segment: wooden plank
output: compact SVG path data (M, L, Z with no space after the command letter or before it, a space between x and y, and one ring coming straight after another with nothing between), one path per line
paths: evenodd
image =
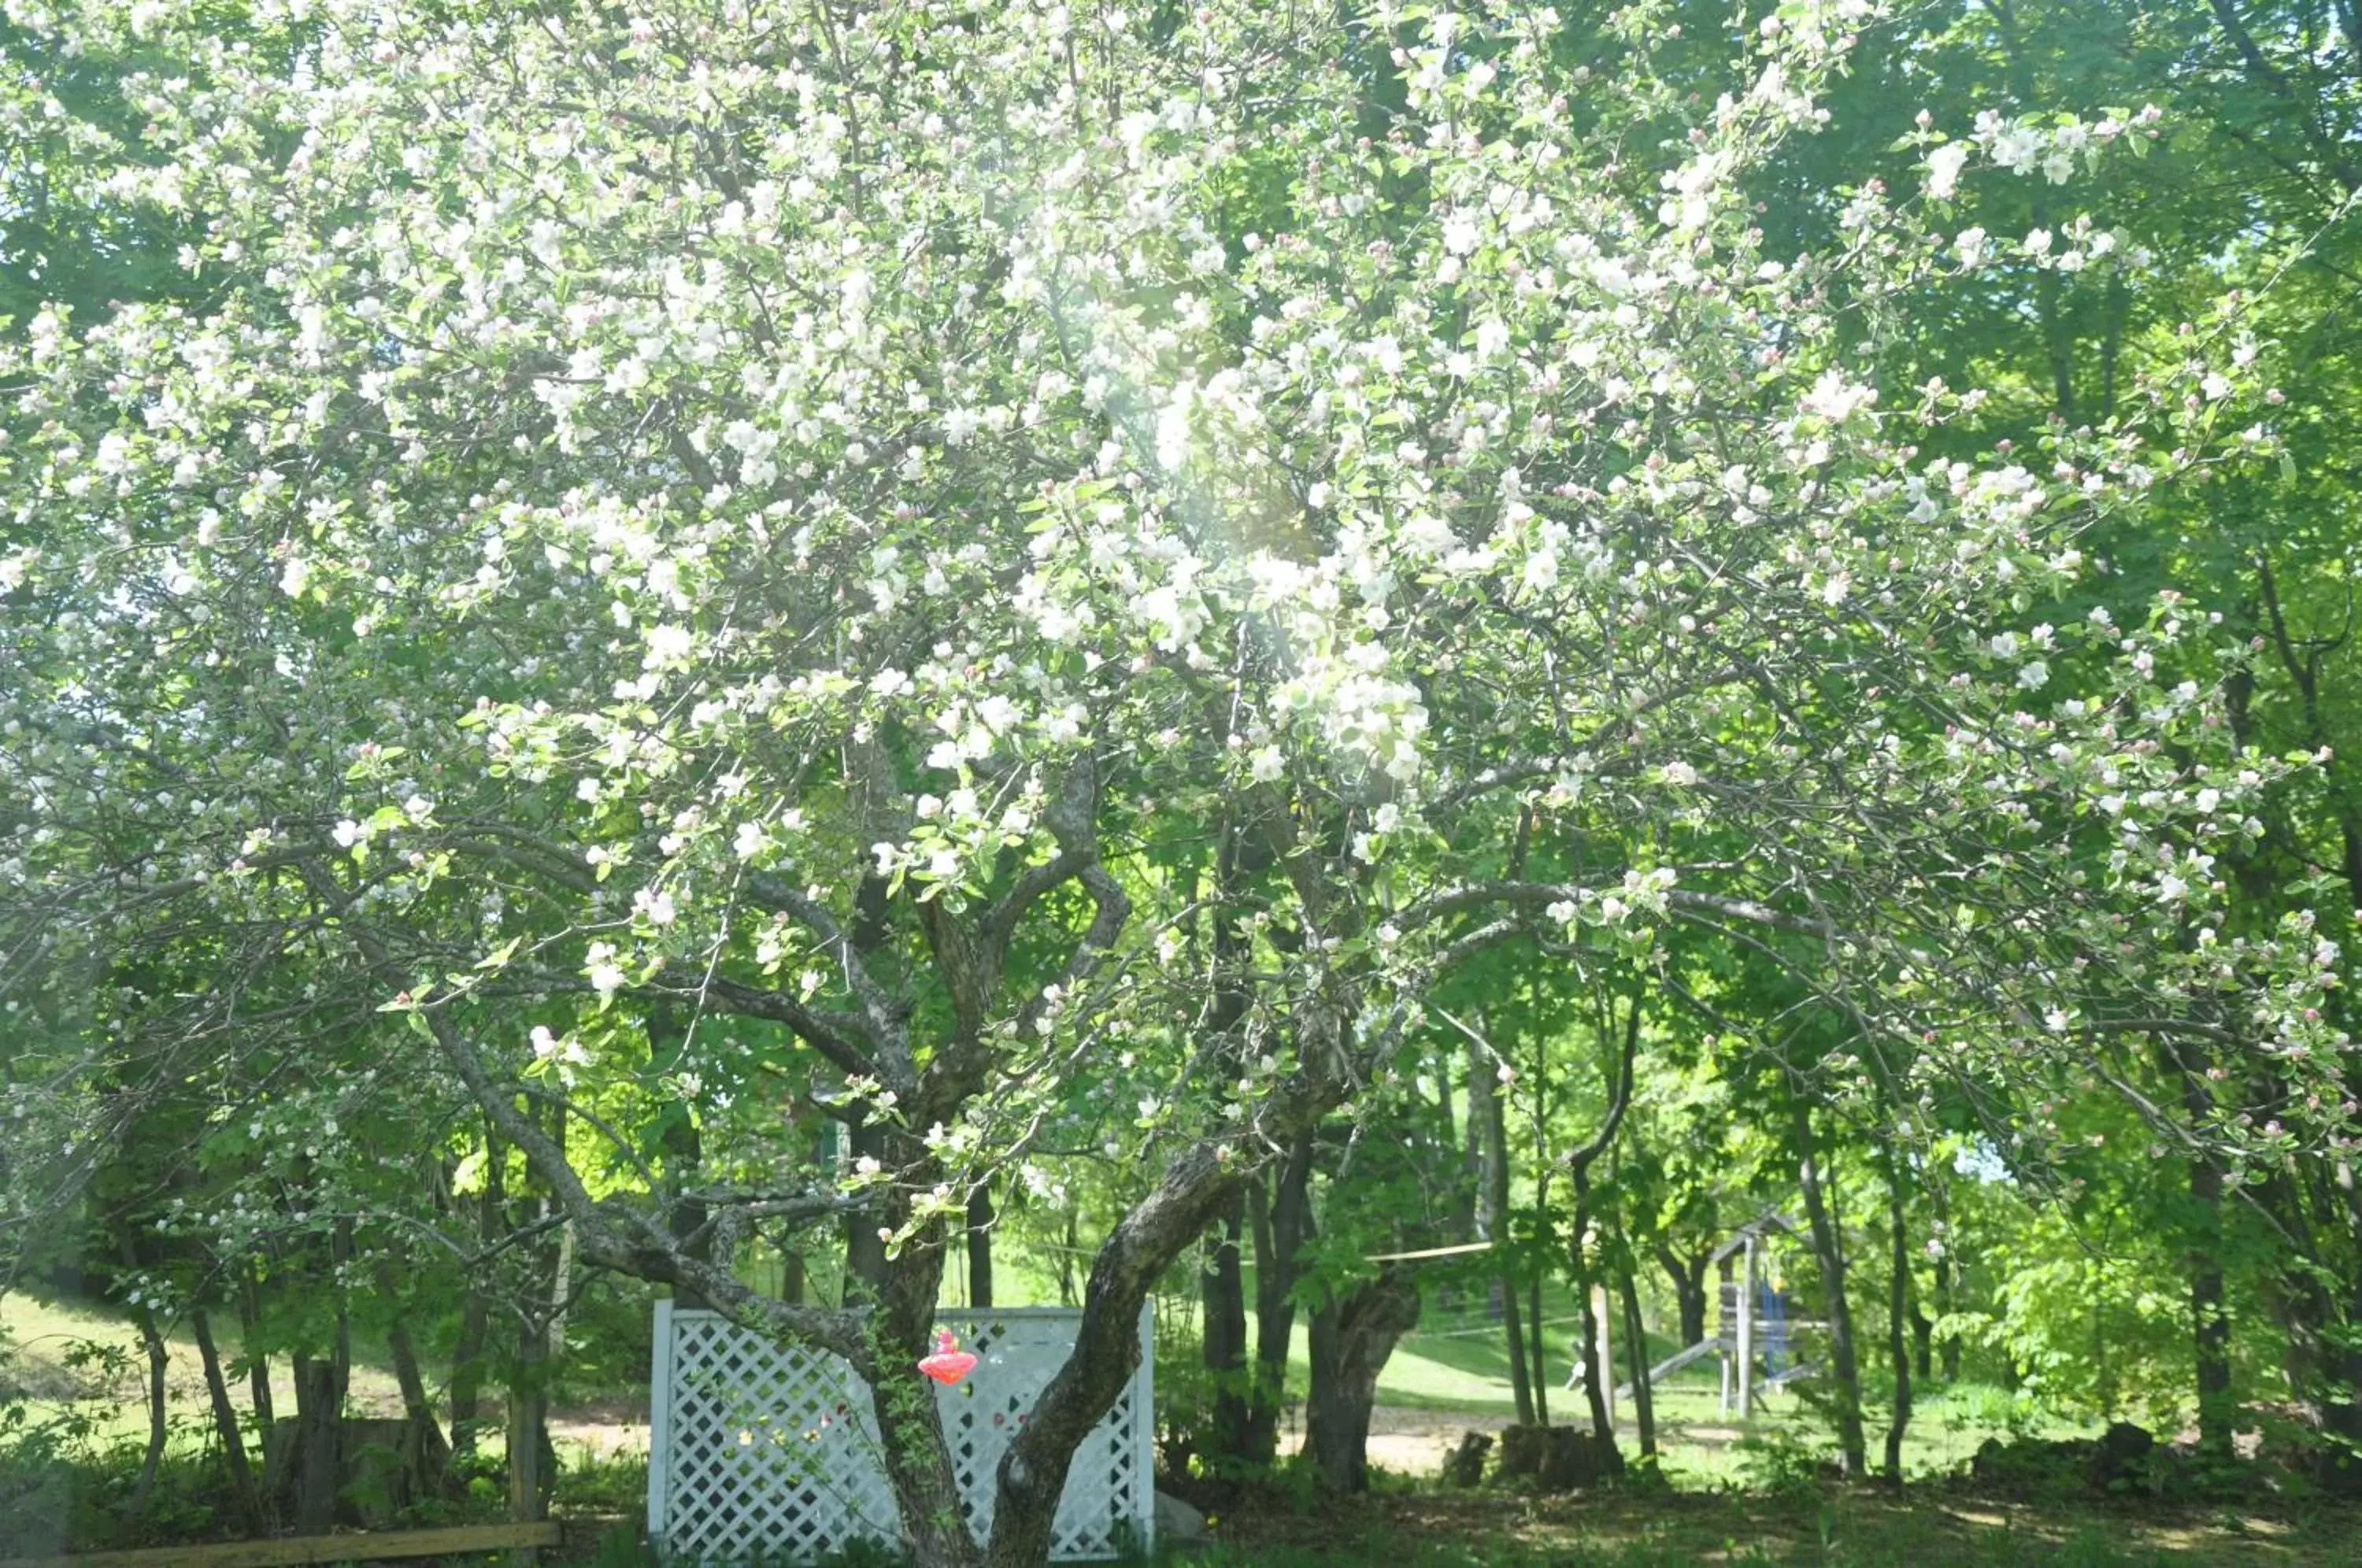
M563 1544L562 1525L557 1520L382 1532L364 1532L23 1559L0 1559L0 1568L297 1568L301 1565L380 1561Z
M1381 1254L1371 1254L1364 1260L1373 1263L1407 1262L1485 1253L1493 1250L1493 1243L1488 1242L1442 1246L1420 1250Z

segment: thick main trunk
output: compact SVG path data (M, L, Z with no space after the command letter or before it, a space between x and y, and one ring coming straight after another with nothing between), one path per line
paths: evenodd
M930 1351L944 1272L946 1238L942 1221L935 1221L905 1241L891 1258L881 1258L882 1275L875 1281L871 1339L877 1358L869 1389L873 1417L885 1439L879 1452L896 1503L904 1547L916 1568L968 1568L979 1560L978 1546L964 1521L955 1474L933 1385L917 1369L917 1362ZM910 1220L906 1199L898 1196L885 1205L885 1221L899 1229Z
M197 1346L212 1413L222 1445L234 1504L250 1532L259 1535L270 1529L270 1521L255 1478L238 1418L231 1399L207 1311L201 1306L193 1306L190 1317L192 1333Z
M1155 1279L1203 1231L1234 1191L1234 1179L1211 1147L1200 1145L1175 1158L1153 1191L1120 1221L1094 1259L1074 1350L1036 1401L1027 1421L1003 1457L998 1477L994 1521L987 1559L989 1568L1036 1568L1049 1559L1056 1511L1073 1453L1112 1405L1140 1363L1137 1320Z
M1401 1336L1416 1326L1419 1309L1418 1292L1407 1269L1386 1264L1376 1278L1330 1298L1313 1314L1309 1340L1311 1369L1307 1405L1306 1453L1325 1485L1335 1492L1357 1494L1368 1488L1367 1441L1377 1378Z
M1823 1277L1832 1380L1835 1390L1840 1463L1845 1474L1860 1477L1867 1470L1866 1444L1859 1374L1843 1253L1825 1191L1807 1104L1799 1098L1791 1103L1792 1126L1797 1150L1800 1187L1816 1258Z
M1250 1188L1257 1253L1255 1368L1251 1397L1248 1456L1257 1463L1269 1463L1276 1457L1279 1420L1285 1402L1286 1368L1295 1319L1293 1293L1297 1275L1298 1254L1310 1231L1310 1176L1315 1146L1313 1132L1308 1128L1298 1134L1277 1175L1268 1203L1260 1201L1260 1188Z

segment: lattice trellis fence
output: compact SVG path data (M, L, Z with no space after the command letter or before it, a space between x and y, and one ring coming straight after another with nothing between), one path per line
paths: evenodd
M649 1492L649 1534L676 1562L724 1562L758 1557L804 1562L861 1539L893 1541L900 1532L866 1391L843 1359L809 1347L778 1343L708 1310L679 1310L657 1304ZM1081 1314L1060 1309L941 1313L980 1363L964 1383L936 1392L966 1516L979 1535L989 1529L999 1461L1039 1395L1070 1352ZM1131 1544L1151 1545L1154 1507L1151 1312L1143 1307L1139 1327L1142 1364L1125 1391L1074 1455L1056 1521L1054 1561L1113 1558Z

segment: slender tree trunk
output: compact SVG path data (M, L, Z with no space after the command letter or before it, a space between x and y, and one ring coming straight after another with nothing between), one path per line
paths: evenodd
M1823 1275L1832 1375L1837 1396L1837 1414L1841 1465L1846 1475L1859 1477L1868 1471L1860 1381L1847 1286L1844 1254L1824 1188L1807 1102L1800 1096L1791 1100L1792 1125L1799 1160L1799 1182L1816 1253Z
M1937 1310L1939 1320L1951 1316L1957 1310L1955 1292L1959 1273L1951 1254L1952 1238L1948 1235L1945 1242L1945 1251L1936 1259L1935 1276ZM1960 1375L1961 1347L1957 1334L1952 1334L1939 1344L1937 1354L1943 1378L1948 1383L1957 1382Z
M1580 1342L1575 1353L1583 1371L1585 1397L1604 1472L1610 1475L1621 1474L1624 1467L1607 1404L1608 1382L1614 1372L1599 1356L1600 1324L1595 1304L1593 1266L1584 1233L1589 1221L1588 1161L1573 1168L1573 1208L1570 1221L1569 1258L1571 1283L1578 1299Z
M1674 1293L1679 1320L1679 1348L1687 1348L1706 1339L1707 1291L1706 1279L1710 1253L1704 1250L1683 1255L1661 1241L1654 1247L1654 1255L1667 1275Z
M1500 1293L1515 1406L1520 1425L1536 1425L1535 1405L1518 1300L1518 1282L1507 1262L1510 1179L1505 1108L1498 1088L1498 1066L1472 1038L1468 1054L1471 1145L1478 1154L1475 1223L1478 1239L1492 1243L1496 1265L1491 1281Z
M1888 1309L1888 1339L1893 1382L1893 1405L1884 1441L1884 1468L1887 1480L1898 1488L1904 1482L1902 1454L1904 1436L1913 1410L1912 1365L1907 1341L1907 1299L1910 1273L1902 1156L1890 1146L1887 1160L1891 1274Z
M248 1456L241 1426L233 1405L206 1309L193 1305L190 1317L192 1331L198 1349L212 1412L222 1444L233 1500L249 1532L259 1536L270 1528Z
M1251 1438L1247 1330L1242 1253L1244 1215L1244 1192L1233 1188L1222 1204L1216 1220L1210 1265L1201 1272L1202 1356L1214 1386L1210 1437L1216 1459L1235 1463L1249 1459Z
M1503 1323L1511 1369L1514 1402L1520 1425L1545 1424L1538 1415L1534 1377L1529 1367L1522 1309L1519 1302L1520 1282L1506 1272L1495 1279L1500 1292Z
M1548 1395L1549 1386L1545 1351L1545 1334L1540 1270L1529 1273L1527 1280L1527 1331L1529 1345L1528 1358L1536 1423L1546 1427L1550 1421Z
M238 1302L241 1334L241 1355L247 1365L253 1415L258 1430L267 1435L276 1424L269 1354L263 1350L258 1284L248 1264L238 1269Z
M451 1453L425 1381L414 1342L404 1323L397 1318L388 1329L388 1345L406 1417L415 1431L418 1485L430 1489L440 1485L450 1468ZM391 1296L390 1281L384 1287Z
M147 1444L130 1507L134 1518L147 1518L168 1437L167 1376L169 1366L169 1350L151 1310L143 1306L135 1310L134 1319L143 1347L148 1366L147 1393L149 1429Z
M1585 1236L1589 1220L1589 1170L1601 1154L1612 1147L1631 1099L1637 1048L1643 1018L1640 998L1636 995L1629 1002L1607 1087L1607 1112L1591 1139L1569 1153L1568 1163L1573 1194L1569 1247L1570 1277L1578 1298L1581 1342L1576 1353L1581 1366L1598 1449L1596 1456L1601 1472L1612 1477L1622 1474L1625 1466L1607 1407L1609 1368L1598 1352L1601 1329L1593 1294L1594 1275ZM1614 1003L1610 997L1602 1018L1602 1039L1613 1038Z
M1617 1280L1633 1400L1639 1452L1644 1461L1653 1463L1658 1454L1653 1413L1653 1393L1650 1379L1650 1360L1634 1268L1629 1266L1618 1270Z
M1310 1329L1311 1382L1307 1403L1306 1453L1326 1486L1336 1493L1357 1494L1368 1489L1367 1438L1378 1375L1402 1335L1417 1325L1419 1296L1408 1271L1396 1264L1385 1265L1376 1278L1332 1297L1313 1314Z
M549 1378L558 1302L564 1297L568 1263L563 1234L546 1228L558 1211L546 1177L529 1166L521 1196L524 1224L544 1226L526 1251L534 1267L520 1304L515 1353L507 1371L506 1453L510 1518L520 1522L545 1519L556 1482L554 1449L547 1430ZM543 1105L544 1132L562 1156L567 1140L568 1118L562 1106ZM521 1556L527 1565L538 1561L537 1549L527 1548Z
M480 1394L490 1338L491 1295L482 1268L469 1269L449 1380L452 1461L455 1468L476 1453L480 1429ZM488 1131L484 1188L479 1202L479 1236L480 1244L489 1249L502 1233L506 1219L505 1149Z
M1276 1458L1279 1420L1285 1401L1286 1367L1295 1318L1292 1296L1297 1275L1298 1255L1311 1233L1310 1178L1315 1145L1314 1132L1308 1127L1298 1134L1275 1183L1266 1217L1252 1188L1249 1201L1255 1210L1257 1255L1255 1376L1252 1392L1249 1457L1267 1464Z
M969 1192L966 1207L966 1248L968 1276L968 1305L973 1309L991 1309L994 1305L992 1229L995 1216L989 1182L980 1182Z
M2231 1397L2230 1328L2221 1253L2224 1170L2218 1158L2202 1149L2191 1157L2188 1187L2199 1219L2188 1258L2200 1450L2217 1458L2227 1458L2232 1452L2235 1414ZM2202 1128L2214 1108L2195 1065L2186 1059L2179 1060L2185 1104L2194 1128Z
M712 1260L709 1206L690 1195L701 1180L702 1146L700 1129L687 1105L668 1108L657 1140L663 1154L662 1181L668 1208L668 1227L686 1255L701 1261ZM653 1073L668 1076L683 1070L691 1029L683 1010L668 999L651 1003L644 1018ZM671 1297L677 1309L700 1309L711 1305L692 1287L675 1285Z
M883 1285L888 1270L888 1260L877 1214L864 1209L847 1214L844 1231L846 1253L843 1300L847 1304L862 1299L874 1299ZM889 1152L888 1128L858 1120L847 1125L847 1141L853 1159L866 1157L883 1159Z

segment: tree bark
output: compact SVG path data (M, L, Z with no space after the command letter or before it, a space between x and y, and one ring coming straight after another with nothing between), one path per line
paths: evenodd
M1815 1251L1823 1278L1833 1380L1836 1390L1840 1463L1844 1474L1858 1477L1867 1473L1867 1459L1860 1381L1847 1286L1845 1259L1822 1182L1807 1102L1800 1095L1791 1099L1792 1128L1797 1150L1799 1182Z
M1498 1086L1498 1066L1472 1036L1467 1058L1470 1109L1471 1146L1478 1152L1475 1222L1478 1240L1492 1243L1496 1265L1491 1283L1500 1291L1515 1406L1519 1425L1536 1425L1535 1405L1518 1299L1518 1281L1507 1262L1510 1185L1506 1110Z
M343 1460L343 1395L334 1358L298 1354L293 1359L296 1423L292 1458L294 1473L294 1503L292 1522L300 1533L323 1533L335 1525Z
M1386 1264L1376 1277L1332 1297L1313 1314L1310 1329L1311 1381L1307 1402L1306 1453L1326 1487L1337 1493L1358 1494L1368 1489L1367 1438L1378 1375L1402 1335L1417 1325L1419 1296L1409 1272L1398 1264Z
M1242 1246L1244 1220L1244 1193L1234 1187L1223 1200L1215 1220L1211 1264L1201 1273L1202 1357L1213 1386L1210 1432L1212 1458L1233 1463L1249 1458L1251 1435L1247 1331Z
M1573 1198L1569 1250L1571 1281L1577 1296L1580 1342L1575 1357L1583 1370L1585 1397L1603 1469L1610 1475L1622 1474L1623 1464L1607 1404L1607 1382L1614 1369L1604 1364L1599 1354L1600 1328L1593 1293L1594 1275L1584 1233L1589 1221L1588 1161L1577 1165L1573 1173Z
M2230 1331L2224 1269L2221 1261L2221 1213L2224 1187L2223 1164L2203 1146L2191 1154L2188 1187L2198 1218L2188 1259L2200 1450L2219 1459L2232 1454L2235 1413L2231 1397ZM2214 1108L2198 1067L2184 1052L2176 1057L2192 1129L2202 1132Z
M1153 1191L1118 1224L1095 1257L1074 1351L1043 1393L1001 1462L998 1477L994 1522L986 1559L989 1568L1036 1568L1049 1558L1056 1511L1074 1452L1121 1392L1139 1363L1138 1318L1155 1279L1205 1229L1230 1196L1235 1180L1212 1148L1199 1144L1175 1159Z
M534 1521L545 1518L556 1479L549 1463L549 1441L547 1432L549 1342L546 1324L530 1311L521 1317L515 1359L509 1379L506 1435L510 1518L516 1521Z
M134 1311L134 1319L143 1347L148 1366L147 1393L149 1425L147 1444L131 1506L134 1518L146 1518L168 1439L167 1376L169 1366L169 1350L150 1309L142 1305Z
M1610 1069L1606 1112L1594 1136L1567 1156L1573 1190L1569 1246L1570 1279L1578 1297L1581 1342L1576 1354L1584 1373L1585 1393L1597 1441L1599 1466L1606 1475L1621 1475L1624 1466L1608 1408L1606 1379L1613 1375L1598 1353L1600 1328L1592 1293L1594 1278L1584 1234L1589 1221L1589 1170L1613 1144L1630 1102L1642 1012L1639 998L1631 999L1624 1023L1620 1048ZM1603 1033L1613 1027L1612 999L1602 1022Z
M1257 1253L1255 1375L1251 1394L1249 1457L1266 1465L1276 1458L1279 1420L1285 1403L1286 1369L1296 1310L1292 1294L1297 1281L1299 1252L1310 1232L1310 1176L1315 1146L1315 1132L1308 1126L1298 1133L1279 1173L1267 1206L1256 1201L1257 1189L1250 1189L1250 1204L1255 1209Z
M844 1230L846 1255L842 1304L850 1306L865 1299L874 1299L883 1287L889 1269L885 1243L878 1233L881 1223L875 1213L866 1209L856 1209L847 1214ZM852 1160L868 1157L883 1160L889 1151L887 1128L860 1120L847 1124L847 1143Z
M480 1428L480 1392L490 1336L491 1297L481 1267L468 1270L468 1282L449 1380L452 1462L455 1468L476 1452ZM488 1250L501 1236L506 1218L505 1149L488 1130L484 1189L479 1201L479 1240Z
M230 1397L221 1361L205 1308L193 1305L189 1320L199 1353L212 1412L223 1448L233 1500L249 1532L259 1536L270 1529L271 1521L264 1507L248 1456L240 1422Z
M1506 1337L1512 1377L1514 1405L1521 1426L1545 1424L1537 1412L1534 1377L1529 1365L1527 1342L1519 1299L1520 1281L1505 1270L1495 1281L1500 1292L1503 1331Z
M1546 1371L1544 1320L1541 1294L1541 1272L1538 1269L1529 1273L1527 1279L1526 1328L1528 1342L1527 1356L1536 1424L1545 1426L1550 1422L1548 1376Z
M1912 1363L1907 1341L1909 1261L1902 1157L1890 1146L1887 1161L1891 1275L1889 1290L1888 1335L1893 1382L1893 1410L1884 1439L1884 1468L1888 1482L1899 1488L1904 1483L1902 1450L1913 1407Z
M262 1349L259 1288L250 1265L237 1269L242 1357L247 1364L253 1417L259 1430L267 1434L276 1422L269 1356Z
M966 1238L968 1278L968 1305L973 1309L991 1309L994 1305L992 1229L995 1216L988 1180L973 1187L967 1197Z
M1639 1451L1644 1461L1654 1462L1658 1452L1653 1415L1653 1392L1649 1377L1650 1361L1634 1268L1628 1265L1617 1272L1618 1286Z
M417 1432L418 1484L428 1488L440 1486L450 1469L451 1453L424 1379L416 1352L404 1323L397 1318L388 1329L388 1345L406 1417ZM390 1279L381 1286L392 1295Z
M965 1568L977 1560L977 1543L966 1527L933 1385L916 1370L916 1363L930 1351L945 1267L947 1241L944 1223L937 1220L904 1242L891 1257L881 1255L882 1274L875 1283L874 1309L868 1335L877 1355L869 1384L870 1405L879 1431L890 1435L879 1451L898 1510L904 1549L921 1568ZM882 1222L899 1231L911 1218L905 1189L896 1189L868 1222L874 1227ZM923 1171L924 1154L916 1149L889 1149L887 1153L906 1154L906 1167Z
M704 1262L712 1259L709 1209L703 1201L687 1194L701 1178L702 1151L701 1132L687 1105L668 1110L658 1140L663 1154L663 1178L669 1200L668 1228L687 1255ZM681 1070L690 1033L679 1008L668 999L652 1003L644 1021L651 1055L651 1071L669 1075ZM712 1304L691 1286L675 1285L672 1299L679 1309L708 1309Z
M1706 1339L1707 1293L1706 1275L1710 1253L1705 1250L1685 1254L1676 1252L1669 1243L1660 1241L1653 1249L1656 1259L1668 1276L1674 1294L1678 1315L1680 1349L1694 1345Z

